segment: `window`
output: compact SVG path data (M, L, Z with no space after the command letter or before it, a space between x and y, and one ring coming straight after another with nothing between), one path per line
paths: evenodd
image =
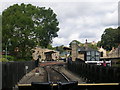
M91 51L91 55L92 57L95 56L95 52L93 51Z
M88 50L87 55L90 55L90 51L89 52Z
M87 56L87 61L90 61L90 56Z

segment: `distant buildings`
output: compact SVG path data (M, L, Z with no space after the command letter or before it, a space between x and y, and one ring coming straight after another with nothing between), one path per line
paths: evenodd
M85 46L80 46L74 41L71 42L71 46L72 50L71 53L72 51L72 59L74 62L76 58L79 58L85 61L99 61L100 57L100 55L99 51L96 50L89 47L88 46L87 39L86 42L84 45Z
M54 50L47 49L38 47L35 47L33 50L32 48L33 52L32 56L34 60L37 60L39 57L39 61L43 61L48 60L48 61L53 60L58 60L59 58L59 52Z
M100 58L115 57L120 57L120 46L119 44L118 48L114 49L116 48L111 48L113 49L109 52L107 51L102 47L95 49L94 49L88 46L90 45L94 45L98 44L94 42L94 41L90 43L89 44L86 39L86 42L83 44L84 43L80 44L77 42L75 41L77 40L73 40L70 44L70 47L67 47L63 46L63 50L64 49L62 53L59 53L59 51L52 50L43 48L37 47L33 49L32 50L34 51L32 55L34 60L37 60L40 55L39 61L50 60L56 60L63 59L68 60L66 59L71 58L72 61L75 61L76 59L76 58L86 61L99 61L100 59Z
M67 50L65 51L69 51L73 62L74 60L75 62L76 58L78 58L85 61L93 61L91 60L95 61L95 60L99 61L100 57L100 52L96 50L89 47L89 46L87 45L92 43L87 43L87 39L85 43L85 44L81 46L81 45L76 42L76 40L74 40L70 43L70 47L66 47L65 49ZM94 41L92 44L96 44Z

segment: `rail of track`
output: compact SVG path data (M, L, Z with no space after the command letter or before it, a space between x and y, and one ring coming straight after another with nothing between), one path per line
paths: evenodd
M47 76L48 83L49 82L55 83L60 82L69 82L70 80L68 77L59 71L53 68L55 67L51 66L47 66L45 67L44 68L46 72Z
M46 72L46 76L47 80L46 81L52 85L50 85L51 87L49 88L53 88L50 90L66 90L70 89L70 87L72 87L75 85L71 85L71 84L71 80L70 79L65 76L67 75L62 74L59 70L60 67L54 66L45 66L44 69ZM81 84L83 83L78 83L76 87L78 89L77 90L83 89L87 90L85 89L89 90L93 89L94 90L102 90L106 89L111 90L119 90L120 88L120 83L85 83ZM29 90L34 90L32 84L19 84L17 85L19 89L20 90L24 90L22 89ZM44 90L43 88L47 87L45 88L49 87L45 85L47 84L43 82L44 83L38 83L38 87L35 88L41 88L39 89ZM61 89L56 87L60 87L59 81L60 82L63 84L60 84L64 86L63 82L64 84L64 82L67 83L65 87L66 88L68 88L68 89ZM76 90L76 89L72 89L72 90ZM70 84L69 86L68 83L69 84ZM46 88L45 90L47 90Z

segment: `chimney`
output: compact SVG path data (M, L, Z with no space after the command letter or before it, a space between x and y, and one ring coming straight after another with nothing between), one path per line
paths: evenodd
M116 48L112 47L112 51L113 50Z
M88 43L86 38L85 47L86 51L88 48Z

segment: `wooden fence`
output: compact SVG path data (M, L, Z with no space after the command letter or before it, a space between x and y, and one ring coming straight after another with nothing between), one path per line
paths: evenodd
M86 82L97 83L119 83L120 81L120 68L116 67L111 67L105 66L107 67L95 65L89 64L87 64L78 60L73 62L71 61L69 61L67 67L69 70L75 73L81 77L86 79L88 81Z
M17 61L13 62L2 62L1 66L2 64L2 90L9 90L7 89L11 90L12 90L12 89L17 83L26 73L26 71L28 72L32 70L34 67L35 69L35 66L34 61ZM26 70L26 66L28 69Z

